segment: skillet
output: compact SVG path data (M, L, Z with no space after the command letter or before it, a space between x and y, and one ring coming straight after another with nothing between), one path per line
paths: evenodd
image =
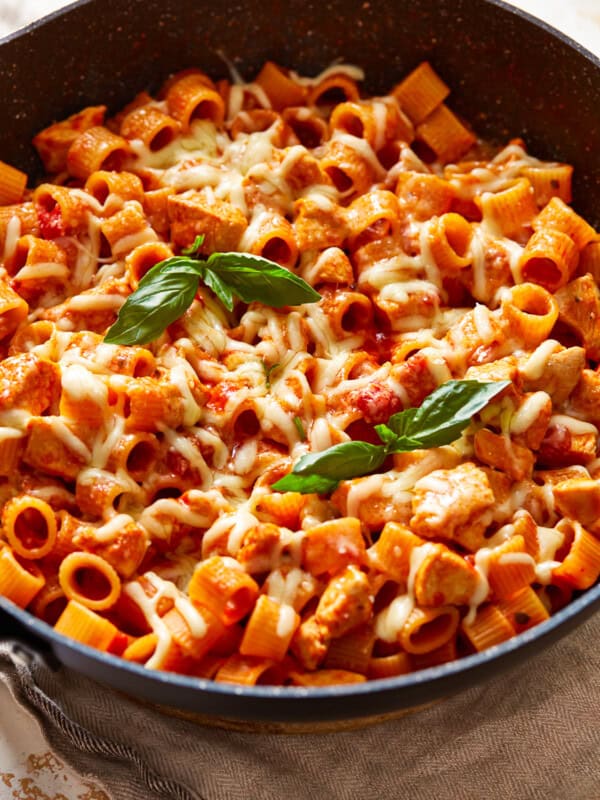
M170 72L194 65L217 77L227 75L226 58L249 80L267 58L306 74L315 74L338 58L365 68L367 93L383 93L426 57L453 90L449 103L486 139L501 141L521 135L534 155L575 165L574 207L596 227L600 227L600 61L557 31L498 0L265 0L247 3L188 0L81 0L0 42L0 93L4 106L4 123L0 130L0 158L28 172L31 179L41 175L40 165L29 143L39 129L90 104L105 103L115 111L141 89L156 87ZM153 672L89 648L55 633L50 627L0 597L0 636L19 635L75 670L127 694L168 708L202 715L203 721L258 725L259 729L381 719L435 700L469 686L527 658L575 628L600 606L600 588L598 584L540 625L494 648L447 664L402 676L359 684L306 689L302 687L239 687L173 674Z

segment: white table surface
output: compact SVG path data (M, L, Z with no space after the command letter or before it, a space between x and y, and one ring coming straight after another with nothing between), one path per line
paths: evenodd
M76 773L53 754L50 744L44 739L36 722L16 704L4 684L0 683L0 800L28 800L32 798L44 800L109 800L110 796L96 781ZM545 20L580 42L590 50L600 55L600 0L514 0L513 4ZM64 0L0 0L0 36L4 36L16 29L67 4Z

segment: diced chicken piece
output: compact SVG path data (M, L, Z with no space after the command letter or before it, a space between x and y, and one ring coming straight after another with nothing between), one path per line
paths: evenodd
M205 237L200 252L207 254L219 251L235 251L240 239L248 224L246 218L237 207L221 200L213 200L209 203L201 193L191 190L182 194L168 196L168 212L171 225L171 238L177 247L189 247L199 234Z
M545 363L542 362L541 369L532 368L532 359L536 358L535 354L526 358L519 366L519 371L523 379L523 391L528 392L543 390L549 394L555 406L563 404L567 399L576 386L585 365L585 351L580 347L571 347L551 354Z
M592 528L600 523L600 481L592 479L568 479L557 484L553 488L553 493L557 510L564 516L578 521L587 528Z
M412 504L413 515L410 521L410 526L413 531L424 538L440 538L454 542L472 552L485 545L484 532L492 518L491 510L494 503L494 496L486 474L483 470L469 462L450 470L436 470L416 482Z
M52 362L38 357L30 353L24 353L4 359L0 365L0 411L16 408L25 410L35 416L40 415L58 401L60 394L60 368Z
M360 624L368 620L372 611L372 601L369 582L366 574L354 565L350 565L331 579L321 597L315 615L317 621L326 628L330 636L334 638L341 636Z
M476 433L474 440L475 452L479 460L506 473L510 477L516 480L520 480L531 477L534 464L534 457L531 451L527 448L515 443L508 437L496 434L484 428Z
M476 569L459 555L440 543L434 551L427 555L419 567L415 577L414 588L415 598L418 604L423 606L464 605L468 604L479 582L479 578Z

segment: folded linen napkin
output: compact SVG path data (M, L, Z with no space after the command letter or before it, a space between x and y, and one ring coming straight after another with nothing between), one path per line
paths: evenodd
M84 775L97 777L117 800L279 800L282 796L295 800L357 800L367 794L377 800L497 800L599 800L600 790L600 614L579 629L522 665L414 714L368 728L331 734L265 735L212 728L159 712L51 662L15 639L0 641L0 678L7 683L16 700L36 716L52 749Z

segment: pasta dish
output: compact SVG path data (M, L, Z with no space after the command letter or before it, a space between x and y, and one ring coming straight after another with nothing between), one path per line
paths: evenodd
M600 576L600 462L597 457L600 410L600 235L570 207L572 167L535 158L519 138L497 147L482 141L447 105L449 89L428 62L420 65L382 96L365 96L361 69L340 63L309 79L268 61L253 81L212 79L196 68L173 75L154 96L144 91L112 117L104 106L88 107L40 132L34 140L47 177L33 188L22 171L0 162L0 594L75 640L147 667L238 684L326 685L402 675L492 647L549 618Z

